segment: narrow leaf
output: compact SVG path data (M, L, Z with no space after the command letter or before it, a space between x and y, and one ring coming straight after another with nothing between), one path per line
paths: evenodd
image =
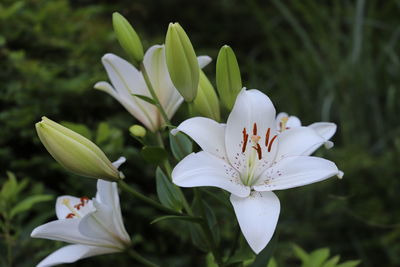
M173 184L172 184L168 178L159 167L158 167L156 171L156 188L158 197L161 203L165 206L172 209L179 211L181 210L183 206L182 201L182 194L178 188Z
M28 210L32 208L32 206L38 203L51 200L53 199L53 196L49 195L35 195L26 198L20 202L12 209L11 208L10 216L11 218L16 215L20 213Z
M175 135L169 134L170 145L172 152L174 156L177 160L182 160L182 159L193 151L193 146L191 140L185 134L179 132Z
M167 158L168 154L167 153L163 148L155 146L146 146L142 148L141 153L143 157L147 162L152 163L158 164L160 163Z
M193 222L200 223L202 219L200 217L186 216L168 215L169 216L165 216L159 217L150 222L150 224L153 224L161 221L170 220L178 220L189 221Z
M132 95L141 99L153 105L157 105L157 102L156 104L155 100L150 97L138 94L132 94Z

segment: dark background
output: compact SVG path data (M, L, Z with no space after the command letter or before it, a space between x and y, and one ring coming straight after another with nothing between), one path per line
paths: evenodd
M362 266L400 266L400 173L399 169L400 141L400 60L399 56L400 18L400 1L360 0L356 1L336 0L328 1L195 0L80 1L56 0L1 0L0 5L0 180L5 181L6 171L12 171L20 179L27 178L43 192L57 196L63 194L93 196L95 181L67 173L49 156L35 134L34 125L44 115L54 120L71 122L70 126L94 140L112 160L124 154L129 160L122 168L127 177L126 181L149 196L155 196L154 166L145 164L139 153L139 143L129 136L128 127L137 122L110 96L92 89L95 82L108 79L100 61L103 54L110 52L126 57L115 38L111 25L111 12L119 11L134 25L146 48L155 43L162 43L169 22L178 22L186 29L198 54L208 54L215 60L204 70L214 82L215 61L220 46L228 43L235 51L241 68L244 87L261 89L270 96L279 110L298 115L306 125L316 121L334 121L339 127L333 139L335 147L330 150L321 149L317 154L334 161L345 174L343 180L332 179L305 187L278 192L283 208L278 226L279 240L274 256L284 266L295 266L290 244L295 243L309 251L328 246L334 254L341 254L343 259L362 259ZM148 224L158 213L122 193L123 212L128 231L134 237L135 247L142 254L162 261L165 266L203 266L204 254L192 246L184 225L173 223ZM53 201L39 205L17 223L18 239L15 244L16 266L31 266L63 243L29 239L29 233L35 226L54 218ZM210 200L210 206L215 207L222 237L228 247L232 234L232 215ZM81 260L76 266L123 266L130 260L124 256L110 255ZM183 119L183 107L174 118L175 125Z

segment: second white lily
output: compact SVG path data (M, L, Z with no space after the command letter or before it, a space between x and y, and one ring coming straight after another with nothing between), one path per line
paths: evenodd
M112 85L107 82L103 81L96 83L94 88L107 92L122 104L128 112L132 115L151 131L156 131L164 124L164 120L160 112L157 107L133 95L141 95L151 97L142 73L131 64L125 60L113 54L105 54L102 59L103 64L106 70ZM182 97L174 86L169 75L166 63L164 45L154 45L148 49L144 56L143 63L150 80L152 86L159 100L169 119L174 115L176 111L183 101ZM210 62L211 58L207 56L198 56L199 67L202 68Z
M91 200L86 197L79 198L71 196L62 196L57 199L56 206L56 214L58 219L35 228L31 234L32 237L62 241L73 244L58 249L43 260L36 266L41 267L46 267L66 263L71 263L84 258L104 254L120 252L130 245L131 241L129 236L124 226L121 212L117 184L114 182L109 182L99 179L97 182L97 192L96 197ZM112 164L117 167L126 160L122 158Z
M259 90L247 90L243 89L239 94L226 124L221 124L207 118L198 117L189 119L180 124L174 132L181 131L190 136L203 150L197 153L192 153L182 160L174 169L172 173L173 182L182 187L212 186L221 188L231 193L230 199L235 211L242 233L255 253L259 253L269 242L275 230L280 211L280 202L276 195L270 191L292 188L320 181L336 175L342 175L334 163L325 159L308 156L327 140L308 127L295 127L279 133L276 126L275 109L269 98Z

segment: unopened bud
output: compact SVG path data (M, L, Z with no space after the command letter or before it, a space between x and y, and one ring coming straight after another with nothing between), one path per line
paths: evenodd
M225 45L220 49L217 60L216 67L216 77L217 89L222 102L227 109L231 110L236 100L236 98L242 88L242 83L241 78L240 71L236 57L233 51L229 46Z
M203 71L200 71L200 78L197 96L194 101L194 107L197 112L201 115L218 121L220 120L220 114L219 101L214 89L211 83L206 76Z
M63 126L43 116L41 121L35 125L39 138L48 151L58 163L68 170L79 175L111 181L115 181L122 178L122 176L117 169L110 161L98 146L83 136Z
M177 23L170 23L168 29L165 42L166 62L171 79L174 85L187 102L191 102L196 98L199 81L199 66L194 49L184 29Z
M141 41L139 37L134 29L130 24L122 15L117 12L114 12L112 17L113 25L114 30L117 38L121 46L125 51L135 62L137 64L141 63L144 55L143 48Z
M146 134L146 129L140 125L132 125L129 129L130 133L134 136L139 137L144 137Z

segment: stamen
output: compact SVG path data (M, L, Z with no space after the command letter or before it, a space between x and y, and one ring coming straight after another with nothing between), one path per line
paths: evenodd
M269 127L266 133L265 144L266 147L268 147L269 138L270 134L270 129Z
M246 131L246 128L244 128L242 134L243 132L243 142L242 149L242 153L244 153L246 149L248 139L248 135Z
M73 213L69 213L66 217L66 219L71 219L75 217L75 214Z
M287 129L286 125L288 121L289 118L287 117L283 117L281 118L280 127L280 131L282 132L286 129Z
M252 146L252 148L254 148L257 152L259 161L260 160L262 159L262 152L261 147L257 142L256 146Z
M80 208L85 206L86 202L87 204L89 200L89 198L85 196L80 198L80 203L76 205L74 205L74 209L75 208L78 210L80 210Z
M71 207L70 203L70 199L66 198L65 197L62 201L62 204L66 206L66 207L72 212L66 216L70 218L71 218L72 215L69 215L72 214L74 215L72 216L80 217L80 216L77 212L73 207Z
M253 135L257 135L257 125L255 122L253 125Z
M271 141L268 147L268 152L270 152L272 147L272 145L274 141L277 137L277 135L275 135L271 140Z

